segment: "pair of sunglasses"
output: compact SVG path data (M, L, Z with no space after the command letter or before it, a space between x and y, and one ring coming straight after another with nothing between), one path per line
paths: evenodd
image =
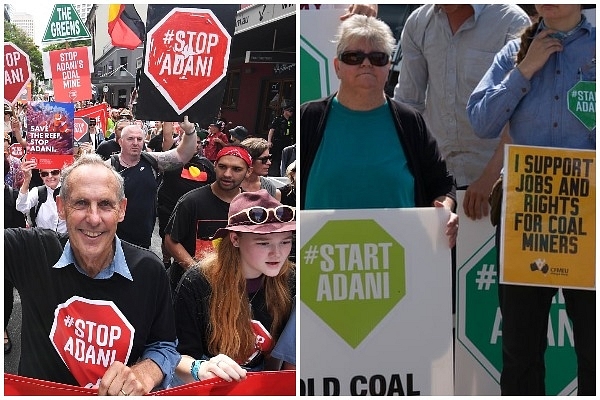
M270 154L267 156L259 157L254 159L262 162L262 164L266 164L268 161L272 161L273 156L274 155Z
M60 174L60 170L56 169L54 170L49 171L51 172L46 171L42 171L40 172L40 176L43 178L47 177L51 174L53 176L57 176Z
M283 223L293 221L295 218L295 208L286 205L282 205L275 208L269 208L269 209L259 206L255 206L241 211L229 217L228 222L229 225L237 225L249 222L256 224L262 224L269 221L272 222L278 221ZM271 213L274 218L268 218Z
M361 51L347 51L340 54L339 58L342 62L348 65L361 65L365 58L368 58L370 62L373 66L384 66L389 63L390 57L387 53L381 52L377 52L365 53Z

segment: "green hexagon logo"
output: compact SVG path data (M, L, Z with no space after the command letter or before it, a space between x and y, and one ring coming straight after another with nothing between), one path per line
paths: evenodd
M405 271L405 249L374 220L334 220L328 222L301 248L301 282L300 286L301 300L350 346L355 349L406 294Z
M568 92L568 109L580 122L590 130L593 130L596 126L596 104L595 100L596 94L596 82L586 81L580 81L572 87Z

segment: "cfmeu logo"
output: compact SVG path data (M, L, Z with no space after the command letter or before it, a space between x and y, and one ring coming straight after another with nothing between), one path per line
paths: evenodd
M356 348L406 294L405 275L405 249L374 220L330 220L301 248L301 300L333 330L352 347Z
M535 272L536 271L540 271L544 274L548 273L549 268L548 264L544 261L546 260L544 259L539 258L530 264L530 267L531 271Z

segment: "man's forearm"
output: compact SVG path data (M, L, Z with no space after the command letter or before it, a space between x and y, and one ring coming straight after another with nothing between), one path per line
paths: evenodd
M196 147L197 143L196 140L197 136L194 128L191 132L184 132L181 143L177 146L176 150L178 158L182 163L186 163L192 158L196 151Z
M165 237L165 245L170 254L172 255L175 260L182 268L187 269L192 265L196 263L196 261L185 249L181 244L174 241L169 237L171 236L167 234Z
M131 369L134 372L138 379L142 384L146 393L149 393L153 389L161 384L164 378L163 372L160 368L155 362L150 359L145 359L140 362L132 366Z

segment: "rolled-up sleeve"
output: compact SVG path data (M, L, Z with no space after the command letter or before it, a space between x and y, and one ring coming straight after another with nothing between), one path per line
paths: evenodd
M163 389L169 387L174 376L175 368L180 361L181 357L180 353L176 349L177 345L177 341L162 341L149 344L142 355L141 359L150 359L156 363L163 373L163 380L161 384L156 387L159 389Z

